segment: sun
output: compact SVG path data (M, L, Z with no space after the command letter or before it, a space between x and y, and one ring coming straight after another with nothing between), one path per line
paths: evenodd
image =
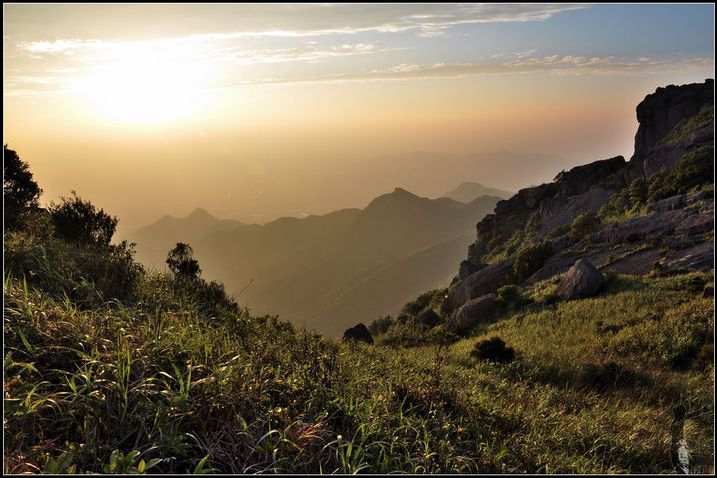
M206 102L204 87L205 72L193 62L160 55L147 55L140 57L119 59L93 67L75 85L80 95L106 117L115 121L131 123L159 123L180 120L189 116L198 111Z

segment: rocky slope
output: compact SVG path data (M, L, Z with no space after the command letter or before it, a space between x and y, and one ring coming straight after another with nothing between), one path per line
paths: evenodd
M711 270L714 260L714 108L713 79L703 83L661 88L646 97L637 107L639 126L635 139L635 152L628 162L621 156L576 167L558 174L553 182L521 190L509 199L498 202L493 212L478 222L476 241L469 246L468 257L460 263L458 273L438 304L431 302L449 329L457 323L475 323L478 317L467 320L466 315L484 314L500 287L510 284L527 286L566 272L581 258L602 271L636 275L669 273L686 270Z

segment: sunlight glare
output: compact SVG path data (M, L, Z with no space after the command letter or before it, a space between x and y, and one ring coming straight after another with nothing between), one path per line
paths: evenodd
M130 50L106 63L93 67L87 75L77 81L75 85L77 91L98 110L111 120L130 123L159 123L180 120L196 112L206 104L207 97L203 88L207 73L204 66L187 58L182 58L177 54L166 54L162 51L150 51L140 55Z

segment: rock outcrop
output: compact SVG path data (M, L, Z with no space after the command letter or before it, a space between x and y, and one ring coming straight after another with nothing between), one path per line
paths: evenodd
M551 183L523 189L509 199L497 202L493 214L486 215L476 226L476 242L469 247L467 258L462 262L441 306L440 314L445 318L444 327L450 330L468 330L490 307L492 294L505 284L528 285L564 273L559 292L566 298L585 297L595 294L602 285L602 271L639 275L673 270L709 270L714 258L714 199L710 190L680 195L695 185L694 177L686 187L673 187L681 176L662 176L650 183L651 177L657 173L671 170L684 155L714 142L714 107L713 80L704 83L661 88L646 97L637 107L639 126L635 139L635 152L628 163L622 156L597 161L560 172ZM522 248L548 242L555 254L525 281L512 272L516 255ZM636 178L648 182L649 192L662 199L645 205L645 198L640 199L643 210L632 208L634 191L629 187ZM597 219L594 223L598 228L570 230L573 221L582 214L599 212L604 206L608 220ZM688 165L680 174L691 174ZM663 198L673 190L674 196Z
M604 280L601 273L595 266L585 259L580 259L565 273L558 286L558 294L565 299L572 299L590 297L598 293L603 286Z
M348 329L344 332L343 339L345 341L353 340L357 341L361 341L369 344L373 344L374 342L373 338L367 327L362 323L360 323L355 326Z
M487 294L468 301L455 312L444 324L444 328L449 331L455 333L460 334L465 332L474 326L489 315L494 310L496 303L496 298L495 294Z
M512 276L513 270L514 258L507 259L485 267L467 277L459 286L450 291L442 306L442 312L449 313L453 311L470 300L483 295L496 292L498 288L509 283Z
M659 88L653 93L649 95L637 106L636 111L639 126L635 138L635 155L643 154L652 148L676 126L683 121L699 113L704 104L714 104L714 79L708 79L703 83L697 83L679 86L671 85Z

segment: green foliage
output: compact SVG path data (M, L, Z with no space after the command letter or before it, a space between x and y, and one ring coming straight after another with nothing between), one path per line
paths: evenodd
M491 362L505 363L513 360L515 354L513 348L507 347L505 342L500 338L496 336L485 340L479 340L475 345L473 350L470 355L474 360L483 360Z
M548 242L543 242L538 244L525 246L518 251L515 257L515 261L513 265L513 273L517 281L522 281L526 279L541 268L547 259L553 255L552 245Z
M433 298L435 291L430 291L422 294L414 300L404 305L401 312L411 316L415 316L423 310L429 305Z
M71 198L62 197L59 204L52 202L49 209L56 236L70 243L85 245L101 248L108 247L113 236L118 222L117 218L106 213L102 209L98 210L91 202L82 200L73 190Z
M133 262L131 245L105 246L17 232L5 235L4 328L4 473L12 473L308 473L661 473L674 471L670 442L677 408L685 419L681 432L690 443L691 471L708 471L714 459L713 348L714 300L702 296L701 288L713 279L711 272L648 278L614 275L598 298L553 303L554 278L532 285L525 294L533 301L527 306L516 286L497 291L503 308L481 337L460 340L440 326L429 331L416 327L409 315L404 322L385 319L386 331L376 342L393 346L337 343L269 316L253 317L228 297L220 284L181 274L146 273ZM523 251L524 272L534 268L546 251ZM435 306L445 292L439 291L409 306Z
M646 202L648 195L648 185L641 177L632 181L629 186L628 191L628 196L632 204L643 204Z
M133 260L133 246L125 242L99 249L72 244L56 239L40 239L29 234L17 232L5 235L5 272L15 277L25 277L29 284L41 288L60 300L65 296L82 307L93 307L113 299L130 300L134 295L143 274L143 268Z
M167 257L166 262L171 272L178 276L189 278L197 278L201 271L197 260L193 258L193 250L191 246L187 244L178 242L174 248L169 252Z
M598 232L602 224L594 212L586 212L576 217L572 222L570 226L570 233L572 237L578 240L582 240L595 233Z
M396 319L389 315L388 316L380 317L371 322L368 326L369 332L374 336L385 334L391 326L392 326L396 323Z
M675 167L671 170L658 172L650 178L648 188L648 201L655 201L679 194L683 194L695 189L713 184L714 166L714 147L706 144L687 153L677 161Z
M522 294L518 286L511 284L500 287L497 291L496 300L499 306L505 310L510 310L518 308L526 303L527 299Z
M141 454L138 450L133 450L125 455L118 450L114 450L110 456L109 463L103 467L104 473L117 474L143 474L147 471L153 468L163 460L157 458L152 459L147 462L142 458L139 462L135 462Z
M514 232L508 240L493 244L491 250L484 259L489 263L504 259L514 254L521 249L532 245L531 239L539 230L542 224L539 211L535 210L529 217L524 227Z
M658 145L669 144L679 144L688 139L691 134L699 130L710 126L714 124L714 107L710 105L705 105L698 114L676 126L668 135L661 139Z
M4 144L3 179L4 189L3 193L4 221L5 230L16 230L22 226L28 213L38 209L38 201L42 191L34 180L28 164L20 159L16 151L10 149Z

